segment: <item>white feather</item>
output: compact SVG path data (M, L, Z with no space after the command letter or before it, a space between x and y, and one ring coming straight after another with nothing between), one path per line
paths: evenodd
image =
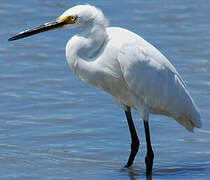
M149 117L149 113L159 114L172 117L190 131L193 131L193 128L201 126L199 111L189 93L183 80L171 63L156 48L139 36L125 29L113 27L107 28L107 21L100 10L91 6L87 5L86 6L78 7L71 9L64 13L64 15L77 15L80 19L79 24L83 29L83 33L73 37L68 43L66 47L66 54L69 65L75 74L83 81L107 92L125 109L129 107L137 109L141 115L144 121L148 121Z

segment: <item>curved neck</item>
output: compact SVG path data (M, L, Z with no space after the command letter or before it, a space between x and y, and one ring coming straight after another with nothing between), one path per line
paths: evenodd
M81 39L79 40L83 41L79 43L81 43L80 50L77 52L79 53L78 55L82 57L87 58L91 56L95 56L93 55L98 53L97 52L102 48L102 46L107 39L106 27L102 26L103 25L99 25L95 24L97 25L86 27L84 28L82 33L80 35Z
M66 55L68 63L74 73L82 80L88 83L89 84L96 86L94 82L96 82L96 78L98 78L95 74L97 69L95 69L97 56L103 48L108 38L107 39L106 27L97 24L93 26L87 26L84 28L82 33L71 38L71 40L67 43L66 50ZM90 60L92 61L87 61Z

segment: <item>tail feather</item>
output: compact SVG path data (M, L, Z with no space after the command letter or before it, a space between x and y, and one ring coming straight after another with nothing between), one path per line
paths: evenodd
M180 86L182 90L181 91L183 92L181 97L184 98L180 101L182 101L183 105L181 108L180 114L181 115L175 116L179 118L175 118L176 120L188 130L192 132L193 132L194 127L200 128L201 126L200 114L197 106L194 101L185 87L186 86L184 82L181 78L182 77L178 77L178 80L181 86Z
M186 115L186 114L175 119L179 122L179 123L185 127L188 131L193 132L194 127L200 128L201 126L200 115L198 111L196 109L193 113L189 114Z

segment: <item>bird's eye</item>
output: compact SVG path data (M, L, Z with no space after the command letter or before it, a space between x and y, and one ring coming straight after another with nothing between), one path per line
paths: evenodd
M73 22L77 21L76 20L76 16L70 16L70 20Z

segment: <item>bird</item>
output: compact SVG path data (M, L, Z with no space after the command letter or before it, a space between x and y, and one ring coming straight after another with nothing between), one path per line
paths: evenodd
M152 114L167 116L175 120L183 126L189 131L193 132L194 127L201 128L201 121L200 112L198 108L187 89L185 82L175 68L165 56L156 48L151 44L135 33L121 27L110 27L107 19L101 9L89 4L77 5L66 10L55 20L34 28L22 31L7 40L12 41L39 33L55 29L67 29L78 28L82 30L69 40L66 46L66 57L68 64L73 72L79 79L88 84L106 92L111 95L112 99L118 104L125 113L131 138L131 150L125 168L130 168L133 164L136 155L139 149L140 142L138 137L132 117L131 109L136 109L143 121L146 139L147 151L145 161L147 175L152 173L154 154L151 142L149 123L149 115ZM129 19L123 19L126 21Z

